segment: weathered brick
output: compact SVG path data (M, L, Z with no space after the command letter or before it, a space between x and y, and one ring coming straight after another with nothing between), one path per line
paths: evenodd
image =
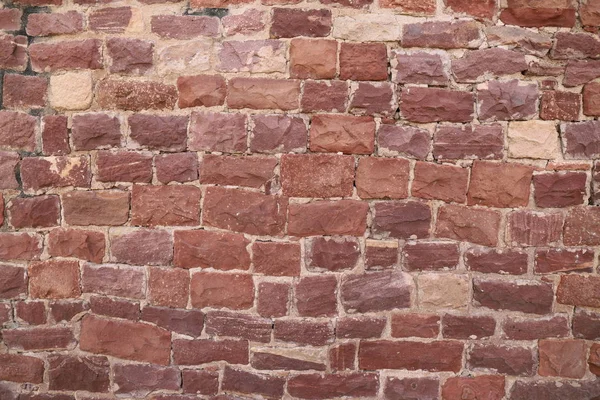
M36 118L28 114L12 111L6 111L0 111L0 149L5 150L16 150L33 151L36 146L35 133L38 122Z
M218 35L219 25L219 20L215 17L188 15L153 15L151 21L151 31L161 37L167 39L174 39L185 40L194 39L200 36L207 36L212 37Z
M213 307L223 307L233 309L247 309L251 308L254 302L254 285L251 274L230 274L211 272L197 272L192 275L190 286L192 306L196 308Z
M492 399L501 400L505 395L505 377L496 375L479 375L481 376L469 377L451 377L442 385L442 396L446 399L459 398L466 393L470 395Z
M282 397L284 390L284 386L286 382L285 378L278 376L262 374L257 374L252 372L225 367L222 384L222 390L231 391L253 395L261 395L270 398Z
M323 37L328 35L331 29L332 21L331 11L327 9L302 9L274 8L273 11L270 32L271 37L280 38L287 38L299 36L318 37Z
M478 99L478 112L480 120L520 120L533 118L537 114L538 106L537 102L539 95L537 84L531 84L523 83L516 79L503 82L494 80L478 85L477 97Z
M600 394L600 385L597 380L585 381L564 381L563 385L557 387L555 381L544 381L540 380L536 381L523 381L517 380L513 386L510 399L513 400L542 400L550 398L553 396L560 396L557 398L592 398Z
M99 82L96 87L96 96L97 102L101 109L114 109L130 111L174 109L178 97L176 87L172 85L154 81L138 81L109 78Z
M69 137L67 125L69 119L65 116L49 115L43 117L42 122L42 147L44 155L64 155L70 153Z
M444 61L440 54L424 52L394 52L392 60L392 68L393 82L397 83L412 84L446 85L449 81L449 77L444 66Z
M541 376L556 376L579 379L585 375L587 367L586 364L586 355L587 351L585 341L576 339L545 339L539 341L539 355L540 363L538 373Z
M340 67L340 79L345 80L368 81L376 81L387 80L388 76L388 63L387 50L385 44L381 43L353 43L343 42L340 47L339 61Z
M337 56L338 43L334 40L312 39L293 39L290 43L290 76L293 78L308 79L306 78L319 79L330 79L334 78L336 74Z
M26 197L18 197L11 200L6 207L9 213L9 219L10 223L15 229L26 228L44 228L56 226L60 224L60 201L59 196L53 195L46 196Z
M19 74L5 74L3 81L3 89L2 98L4 107L9 108L44 108L46 101L46 95L48 88L48 80L42 77L18 75Z
M4 69L11 69L19 71L25 71L28 62L27 47L28 40L26 36L19 35L15 36L11 35L2 35L0 38L0 67Z
M250 266L250 256L247 250L249 242L243 235L234 233L209 231L205 230L177 230L174 234L174 264L179 267L188 269L197 267L224 270L240 269L247 270Z
M101 182L122 182L145 183L150 183L152 179L152 155L138 152L120 151L116 152L106 151L98 151L96 159L96 169L97 167L96 179Z
M508 214L507 227L506 242L512 245L531 246L541 246L557 244L561 237L563 225L563 218L562 214L556 213L551 213L543 214L538 212L526 211L515 211Z
M589 116L600 116L600 83L596 82L590 82L585 85L583 91L583 114Z
M168 231L156 229L138 229L136 230L113 230L110 232L111 252L111 259L113 262L137 265L169 265L173 258L173 240L172 236Z
M600 210L593 207L588 207L582 206L580 207L575 207L570 209L565 219L565 222L563 236L563 241L566 246L574 246L587 245L594 246L600 244L600 231L598 228L598 222L600 218Z
M296 284L294 290L296 302L296 308L300 316L307 317L332 316L337 315L337 280L335 276L327 275L325 276L312 276L301 278Z
M19 183L16 178L16 172L18 163L19 165L20 158L19 154L15 152L0 152L0 189L16 189L19 187Z
M62 195L62 201L64 220L70 225L78 225L82 226L95 225L115 226L125 224L129 218L129 193L115 190L100 190L98 191L74 191L68 192Z
M120 120L116 117L100 113L92 113L88 114L83 114L75 115L72 120L72 136L74 149L79 150L90 150L108 147L119 147L121 143Z
M42 252L42 241L41 237L34 234L24 233L16 233L2 232L0 235L0 260L38 260Z
M455 13L465 14L471 16L483 19L492 19L495 14L497 9L496 0L478 0L470 2L466 2L459 0L445 0L444 4Z
M29 325L41 325L47 323L46 308L44 302L40 301L18 301L15 305L15 315L17 319Z
M373 221L371 229L373 234L378 236L405 239L413 237L419 238L429 236L431 221L431 210L427 204L422 202L412 201L403 202L397 201L377 202L374 207L374 212Z
M575 59L598 58L600 54L600 39L591 34L581 33L557 32L555 36L555 43L550 55L555 59Z
M252 157L205 154L203 158L200 173L200 183L237 186L259 188L269 183L273 179L275 174L274 170L279 161L273 157L262 157L250 156Z
M169 364L171 345L171 332L151 325L135 322L120 320L101 318L92 315L88 315L82 319L79 345L81 350L97 354L103 354L130 360L165 365Z
M187 306L189 294L189 283L190 279L189 272L179 269L155 268L150 268L148 279L148 298L151 304L160 306L184 308Z
M308 136L306 124L302 118L283 115L261 115L259 114L252 117L253 128L250 143L250 150L253 152L266 153L289 152L302 152L306 149ZM243 140L245 141L245 135Z
M272 109L291 110L299 108L300 82L295 80L286 80L266 78L247 78L237 77L231 79L228 83L228 90L227 103L230 108L237 109L249 108L252 109Z
M101 263L105 253L105 237L103 232L64 228L57 228L50 231L49 238L49 255L57 257L73 257L97 263Z
M341 152L349 154L368 154L372 153L374 149L375 133L375 123L372 117L364 116L348 116L346 115L323 114L313 116L311 123L310 134L310 150L316 152Z
M181 385L181 378L180 371L174 367L161 367L152 365L130 364L116 364L113 366L114 382L118 387L117 393L128 394L136 396L143 396L153 391L166 390L178 390Z
M303 112L345 112L348 98L348 84L344 81L317 81L305 80L301 101L301 107Z
M385 386L384 393L387 398L405 397L410 398L418 398L424 400L434 400L439 399L439 390L440 384L438 378L434 377L411 377L405 378L391 377L387 377L385 381Z
M274 336L275 340L294 343L302 345L323 346L333 342L334 338L334 329L331 322L296 318L297 319L280 319L275 321L274 328Z
M81 390L91 392L107 392L110 384L109 379L109 372L110 366L107 358L99 356L74 356L54 354L48 357L49 364L48 373L50 390L69 390L74 391ZM72 379L75 375L78 379Z
M45 350L72 349L75 344L75 339L72 330L67 327L32 327L34 328L16 329L7 329L3 330L3 341L9 349L18 349L26 351L37 350Z
M452 61L452 71L458 82L468 82L472 83L485 81L491 77L496 77L515 74L527 70L528 65L525 59L525 55L516 51L499 48L488 48L490 49L475 50L467 52L463 57Z
M220 337L235 337L255 342L259 342L268 343L271 338L272 323L270 319L258 317L250 315L220 311L214 311L207 314L205 323L206 327L206 333L210 335L217 335Z
M5 8L0 11L0 30L11 31L18 31L21 27L21 23L22 11L17 8Z
M97 39L88 39L77 41L67 41L51 43L34 43L29 48L30 57L33 70L37 72L77 69L98 69L102 68L102 62L101 41Z
M534 319L530 318L525 319L509 318L504 322L503 327L504 336L509 339L516 340L536 340L540 338L563 337L569 336L570 332L570 328L569 323L566 317L562 315L558 315L547 319L538 318Z
M454 243L434 242L410 242L405 244L402 250L403 265L405 269L410 271L419 270L442 270L455 269L459 262L459 252L458 245Z
M466 309L470 296L469 291L470 281L466 275L462 274L450 275L452 274L428 273L418 275L417 279L419 307L424 310L429 310L436 311L442 309Z
M226 93L226 82L223 77L216 75L195 75L193 76L179 76L177 80L177 86L179 95L178 102L179 108L183 108L201 106L210 107L224 104Z
M26 273L26 269L21 267L6 265L0 265L0 298L5 299L17 298L27 294L27 287L28 285Z
M600 76L600 60L570 60L567 64L565 69L560 71L564 74L563 85L566 87L572 87L584 84L595 79Z
M600 157L600 137L597 132L600 132L600 122L591 120L589 121L574 123L568 123L562 126L564 150L566 158L573 159L590 159Z
M122 299L116 299L100 296L92 296L89 303L91 312L97 315L119 318L127 319L135 321L139 320L140 306L139 302L133 302Z
M231 364L248 364L248 341L244 340L223 340L201 339L193 340L177 339L173 341L173 355L174 363L178 365L197 365L217 361L225 361Z
M288 154L282 156L280 169L281 183L284 195L295 197L348 197L352 195L354 180L354 158L350 156L315 154L296 155Z
M506 8L500 13L499 17L501 21L508 25L516 25L526 27L542 27L546 26L563 27L573 27L576 21L576 12L574 8L536 7L522 7L517 6Z
M308 374L298 375L289 379L287 388L289 393L293 396L303 398L317 398L321 399L326 398L349 397L349 398L370 397L376 396L378 388L378 375L358 372L353 372L345 375L341 374L328 374L324 375L316 374Z
M411 0L379 0L380 7L397 9L399 11L404 14L419 15L431 15L435 14L437 8L436 1L432 0L419 1Z
M79 33L83 30L83 15L76 11L70 11L63 13L52 13L48 14L42 13L33 13L28 16L27 21L26 31L29 36L48 36Z
M422 47L448 49L461 48L478 48L483 39L482 35L476 22L472 21L440 22L433 22L428 22L408 24L403 26L402 43L402 47Z
M76 298L81 294L80 283L80 277L79 263L75 261L57 260L50 260L30 264L28 269L29 285L29 293L32 298Z
M365 266L367 270L375 270L393 268L398 262L399 254L398 247L398 242L395 240L378 241L380 240L366 240L365 257Z
M156 51L158 56L155 65L155 69L160 76L168 77L174 80L182 75L188 75L204 73L211 69L211 59L210 55L214 50L214 46L212 40L205 38L200 38L195 40L192 39L179 42L168 41L163 43L159 42Z
M526 206L528 202L533 168L522 164L496 163L477 161L473 164L468 195L468 205L485 205L495 207L511 207Z
M10 354L0 354L0 379L4 381L38 383L42 383L44 372L44 361L39 358L24 355Z
M264 317L281 317L286 315L288 311L290 289L290 285L286 283L266 282L259 283L258 289L257 310L258 314Z
M89 28L94 31L109 33L122 33L129 24L132 17L132 11L131 7L107 7L93 10L88 17Z
M507 46L512 49L528 54L543 57L547 55L553 44L551 36L545 33L518 27L517 26L492 26L486 27L485 31L489 45L493 47L500 46ZM495 3L495 0L482 0L489 3Z
M367 203L354 200L340 200L336 201L320 201L303 204L290 204L289 208L288 225L288 234L295 236L339 235L362 236L366 229L368 207Z
M149 322L167 330L195 337L200 336L204 326L204 314L199 310L187 310L158 307L145 306L142 311L140 320Z
M570 92L552 90L554 91L544 91L541 98L540 111L540 118L544 120L553 120L574 121L578 120L581 108L581 98L579 94Z
M281 40L267 40L229 41L222 41L218 54L219 63L217 69L224 72L240 72L263 73L285 72L286 68L286 58L287 46Z
M466 197L468 182L468 170L464 168L446 165L440 165L424 162L418 162L415 164L414 175L411 191L413 196L426 199L435 199L450 202L465 203Z
M469 122L473 119L475 98L472 93L435 88L415 87L404 87L402 90L400 108L403 117L412 122L424 123L445 121L454 122Z
M267 351L263 352L261 348L261 351L254 351L252 357L251 364L253 368L261 370L296 370L300 371L309 370L325 371L326 367L323 361L321 361L319 357L311 357L309 352L296 351L292 348L291 351L285 351L285 349L279 349L273 352Z
M435 341L426 343L422 342L400 341L382 341L361 342L358 353L359 367L364 370L392 369L425 370L434 372L439 371L448 371L457 372L461 369L463 348L464 346L461 342L455 341ZM403 357L397 357L396 354L403 354Z
M189 149L195 151L203 151L201 150L235 153L240 153L245 151L247 147L246 140L247 135L246 128L246 116L242 114L208 113L193 113L190 125L189 132L190 141L189 144Z
M110 38L107 42L107 53L111 60L109 71L112 73L143 74L153 67L154 46L152 42L137 39L115 38Z
M525 313L544 314L551 312L553 301L553 292L552 285L544 282L528 281L514 282L498 280L482 279L475 279L473 283L473 300L476 305L498 310L520 311Z
M198 159L196 153L188 152L190 153L161 154L154 157L154 161L156 172L156 176L159 182L166 184L173 182L178 182L183 183L193 181L198 179Z
M574 337L590 340L598 340L600 337L600 330L597 329L600 327L600 313L597 313L583 309L577 307L572 319L572 332Z
M392 84L385 82L372 83L366 82L359 82L357 87L353 92L351 101L349 107L349 112L358 115L371 115L388 116L393 115L397 108L397 102L394 96L394 88Z
M198 225L200 217L200 202L201 192L199 188L192 186L181 185L175 186L164 186L134 185L132 192L132 216L131 221L133 225L150 226L148 227L163 225L190 226Z
M477 370L494 371L498 373L513 376L533 376L535 369L535 361L532 349L525 347L505 345L500 345L479 343L474 345L468 353L467 360L467 364L468 368Z
M445 314L442 320L442 334L444 338L459 339L465 340L468 339L481 339L493 336L496 326L496 322L494 318L489 316L481 315L465 316L461 315Z
M353 313L377 312L382 311L391 310L395 308L409 308L411 305L411 294L413 291L414 283L411 277L407 274L399 272L385 271L381 272L371 272L360 275L346 275L342 281L340 288L341 294L341 301L346 312Z
M395 338L420 337L423 338L435 338L439 335L440 327L440 317L433 314L393 313L391 317L391 336Z
M564 304L568 304L578 306L584 306L598 308L600 305L600 298L599 294L600 290L600 278L595 276L563 275L557 288L557 294L556 292L557 302Z
M356 239L351 237L317 237L306 243L306 267L310 270L322 271L323 270L332 272L353 269L356 265L360 256L360 245Z
M243 9L241 13L231 13L223 17L221 20L226 35L244 34L242 35L251 34L263 30L265 26L266 12L253 8L248 9Z
M143 268L127 267L108 264L98 265L86 264L83 268L81 276L82 290L85 293L92 293L136 299L140 299L144 297L145 289L145 273Z
M300 265L301 259L299 243L283 242L265 242L255 241L252 246L252 261L254 268L254 272L272 276L298 276L300 273Z
M440 126L435 133L433 143L433 155L437 160L451 159L501 159L504 149L504 135L502 127L496 124L494 125L482 125Z
M218 392L219 384L219 373L205 370L182 370L182 379L183 383L182 385L184 393L202 394L209 395L214 395Z
M386 324L386 319L381 317L343 317L337 319L336 328L336 336L339 338L355 338L360 339L377 338L381 337Z

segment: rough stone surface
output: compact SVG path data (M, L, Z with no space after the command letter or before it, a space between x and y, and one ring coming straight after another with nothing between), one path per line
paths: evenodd
M536 115L538 106L537 101L539 95L537 85L522 83L517 80L505 81L507 82L492 81L479 85L477 94L478 102L478 111L480 119L488 121L491 120L520 120L532 118Z

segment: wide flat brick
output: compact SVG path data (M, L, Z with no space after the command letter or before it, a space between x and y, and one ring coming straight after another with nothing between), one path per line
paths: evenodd
M353 116L329 114L314 115L311 122L310 135L310 150L314 152L342 152L348 154L368 154L372 153L374 149L375 133L375 123L372 117L364 116Z

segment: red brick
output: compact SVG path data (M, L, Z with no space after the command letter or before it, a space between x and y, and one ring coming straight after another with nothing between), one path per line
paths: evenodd
M358 115L371 115L390 116L394 114L397 108L397 102L394 96L394 86L389 83L376 83L360 82L354 91L352 97L349 107L349 112Z
M588 82L600 77L600 60L571 60L568 61L565 69L560 70L559 75L564 73L563 84L566 87L574 87Z
M572 332L574 337L592 340L598 340L600 337L600 313L596 313L579 308L577 308L572 319Z
M340 79L344 80L365 81L376 81L387 80L388 76L388 63L387 50L385 44L381 43L350 43L344 42L341 44L339 57L340 67Z
M558 303L587 307L600 308L600 277L592 276L563 275L558 286L556 295Z
M19 183L16 178L16 170L18 163L19 165L20 158L19 154L15 152L0 152L0 189L16 189L19 187Z
M75 150L90 150L109 147L119 147L121 143L120 120L116 117L101 113L90 113L75 115L72 120L72 135L73 145Z
M473 298L474 304L496 310L503 310L518 311L526 313L545 314L552 312L553 297L554 299L552 285L544 282L530 281L515 282L496 280L475 279L473 283Z
M170 265L173 258L173 238L171 233L165 230L153 229L138 229L123 231L115 230L111 231L110 237L111 247L111 260L117 263L131 264L136 265Z
M5 8L0 11L0 30L11 31L18 31L21 27L21 23L22 11L17 8Z
M82 277L82 288L84 293L92 293L136 299L140 299L144 297L145 289L145 272L143 268L124 267L107 264L97 266L89 264L83 266Z
M392 59L393 77L393 82L398 83L443 85L448 84L449 78L444 66L442 58L439 54L433 54L425 52L405 53L407 52L395 52Z
M172 110L175 106L178 97L176 88L175 86L153 81L133 81L109 78L99 82L96 87L96 97L98 105L102 109L114 109L130 111L153 110L159 110L163 109Z
M0 235L0 260L38 260L42 252L42 238L34 234L24 233L14 233L2 232Z
M155 156L154 161L156 172L156 176L159 182L166 184L173 182L185 183L198 179L198 162L197 153L188 153L162 154Z
M279 236L283 234L286 219L287 205L287 198L278 196L272 196L236 189L228 189L217 187L209 187L206 192L203 207L203 224L233 231L257 235L264 235Z
M10 216L10 223L15 229L26 228L40 228L56 226L60 223L60 201L58 196L53 195L49 196L43 196L20 198L22 197L15 198L6 206Z
M127 319L135 321L139 320L140 306L139 302L132 302L121 299L113 299L108 297L98 296L92 296L90 299L90 306L91 312L97 315L107 316L111 317Z
M391 317L391 336L394 338L418 337L425 338L437 338L440 330L440 317L432 314L406 314L394 313Z
M501 159L504 149L504 135L502 126L495 124L493 125L473 125L451 126L440 126L434 135L433 150L434 157L439 160L450 159Z
M190 287L191 293L191 303L194 308L215 307L221 307L233 309L248 309L252 307L254 302L254 284L251 275L245 274L230 274L210 272L197 272L192 275Z
M260 315L264 317L280 317L285 316L288 312L290 285L286 283L266 282L261 282L258 287L257 312Z
M26 29L28 36L48 36L79 33L83 30L83 15L76 11L69 11L64 13L52 13L48 14L42 13L33 13L28 16Z
M227 84L225 80L222 76L214 75L197 75L195 76L180 76L177 80L177 86L179 94L178 107L182 108L202 106L209 107L223 105L225 100Z
M185 308L188 302L190 277L188 272L180 269L154 268L150 268L148 280L148 298L151 304L160 306L171 307Z
M36 118L30 115L23 113L11 111L0 111L0 146L5 150L23 150L31 152L36 148L35 130L38 122Z
M230 364L248 364L248 341L244 340L224 340L202 339L193 340L177 339L173 341L173 354L174 364L181 365L197 365L217 361L225 361Z
M254 8L250 8L238 14L230 14L221 18L225 34L230 36L237 34L250 34L264 30L266 12Z
M74 261L58 260L49 260L30 264L28 269L29 281L29 292L31 297L36 298L71 298L78 297L81 293L79 278L79 263Z
M176 39L185 40L194 39L200 36L206 36L213 37L218 35L219 25L219 20L215 17L188 15L153 15L151 21L151 31L163 38L168 39Z
M265 242L255 241L252 246L252 261L254 268L253 272L273 276L296 276L300 275L300 254L301 252L299 243L285 242Z
M555 36L555 41L554 46L550 54L551 58L558 59L576 59L597 58L600 47L600 40L595 35L591 35L584 33L557 32Z
M314 40L308 39L293 39L290 43L290 76L293 78L308 79L306 78L317 79L330 79L334 78L336 74L337 56L337 42L333 40L326 40L318 39Z
M540 380L532 381L521 381L517 380L513 386L511 394L512 400L544 400L556 396L560 396L557 398L592 398L600 393L600 389L597 380L585 381L565 381L561 386L557 386L556 382L552 380L544 381Z
M215 151L232 153L245 151L247 147L246 141L247 136L246 129L246 116L242 114L210 113L193 113L190 125L190 137L189 150L198 151L204 150L209 151Z
M218 392L219 384L219 373L210 371L200 370L182 370L183 389L184 393L191 393L198 394L213 395Z
M109 191L100 190L98 191L74 191L63 194L62 199L64 221L70 225L79 225L83 226L92 225L103 225L114 226L124 224L129 218L129 193L115 190Z
M25 71L28 62L27 47L28 40L26 36L16 35L18 36L8 35L2 35L0 38L0 68L7 69L12 69L20 71Z
M516 25L526 27L543 27L547 26L558 27L566 27L570 28L574 26L576 21L576 13L575 9L563 8L539 8L517 7L515 8L507 8L502 11L499 16L501 21L508 25Z
M540 108L540 118L544 120L553 120L574 121L578 121L581 108L581 98L579 94L565 91L546 91L542 93Z
M108 54L112 61L109 70L112 73L143 74L152 68L153 64L153 60L154 46L152 42L137 39L115 38L109 38L106 45Z
M336 235L362 236L366 229L366 222L368 210L368 205L363 202L352 200L339 200L337 201L321 201L304 204L290 204L289 209L288 234L295 236ZM343 214L344 218L340 218Z
M192 186L179 185L175 186L156 186L134 185L132 192L132 224L151 227L160 225L191 226L198 225L200 221L200 202L201 192L199 188Z
M88 155L75 157L60 156L54 157L27 157L22 160L20 171L24 189L30 189L37 190L50 187L65 187L69 186L78 187L90 187L91 175Z
M258 188L268 184L274 177L274 170L279 161L275 157L237 156L217 155L207 154L203 156L200 177L200 183L249 187Z
M535 340L543 338L558 337L565 337L570 335L570 329L569 322L565 316L558 315L547 319L534 319L530 318L526 319L508 318L503 325L504 336L509 339L516 340Z
M188 117L186 116L153 115L141 114L134 114L127 119L131 130L130 138L141 147L151 150L172 151L183 151L186 149Z
M259 370L296 370L300 371L309 370L325 371L326 367L324 362L319 362L301 359L268 352L253 352L251 363L252 367Z
M459 339L463 340L472 339L481 339L493 336L496 326L496 322L491 316L479 316L475 315L467 316L444 314L442 321L442 334L444 338Z
M35 43L29 46L29 53L33 70L38 72L64 70L67 69L98 69L102 68L102 62L101 41L97 39L87 39L78 41L65 41L53 43Z
M110 384L109 379L109 372L110 366L107 357L91 356L73 356L58 354L54 354L49 357L49 367L48 371L49 381L48 389L53 390L71 390L75 391L79 390L93 392L107 392ZM75 375L79 379L72 379Z
M301 155L284 154L281 159L281 183L284 195L295 197L343 197L352 195L354 180L354 158L350 156L309 154Z
M66 327L32 327L34 328L16 329L6 329L2 331L4 344L10 349L14 349L27 351L36 350L45 350L72 349L75 345L75 339L72 330Z
M306 150L307 140L307 129L306 124L302 118L283 115L257 115L253 117L253 134L251 138L250 150L253 152L267 153L288 152L297 152Z
M447 165L440 165L424 162L417 162L415 166L413 183L412 184L412 195L421 198L442 200L446 202L451 202L464 203L466 199L467 188L468 184L468 170L460 167Z
M474 96L472 93L443 89L418 87L406 87L402 89L400 108L403 117L412 122L424 123L445 121L454 122L471 122L474 112Z
M372 272L361 274L346 275L342 281L340 288L341 294L341 302L346 312L355 313L376 312L390 310L397 308L409 308L411 305L411 292L413 291L414 283L412 279L408 274L392 271L383 271L381 272Z
M241 109L245 108L256 109L272 109L291 110L299 108L300 85L300 81L265 78L248 78L236 77L229 80L227 102L228 106L233 109Z
M284 319L276 320L274 326L274 338L279 341L295 343L300 345L323 346L333 342L334 336L334 329L331 322L296 318L298 319Z
M295 284L295 290L296 308L300 316L308 317L331 316L337 315L337 280L335 276L328 275L326 276L311 276L302 278Z
M8 299L17 298L27 294L27 284L26 269L21 267L6 265L0 265L0 299Z
M528 84L515 79L508 81L498 81L492 80L478 86L477 96L478 106L478 118L483 121L518 120L529 119L535 117L538 112L538 103L539 93L537 84Z
M64 228L57 228L50 231L48 244L49 248L49 255L56 257L73 257L97 263L101 263L105 253L105 237L103 232Z
M399 254L398 249L398 241L385 241L367 240L365 251L365 268L368 270L375 270L393 268L398 262L398 258Z
M398 155L410 157L410 158L425 159L429 151L431 138L428 131L414 127L407 126L381 125L378 131L378 142L379 154L386 155Z
M576 123L568 123L562 128L564 149L565 156L569 159L590 159L600 157L600 141L598 138L598 131L600 131L600 121L589 120L588 121Z
M243 269L247 271L250 267L250 256L247 250L249 242L243 235L226 232L218 232L203 230L179 230L174 232L175 239L174 250L174 265L178 267L189 269L198 267L203 268L211 268L221 270Z
M582 206L570 209L565 219L563 237L563 241L566 246L573 246L588 245L593 246L600 245L600 230L598 224L600 220L600 209L593 207L588 207Z
M88 17L89 28L94 31L108 33L120 33L124 32L130 22L132 15L131 7L116 7L112 8L102 8L93 10Z
M222 390L231 391L253 395L261 395L270 398L280 398L283 394L286 381L284 377L261 374L225 367L222 384Z
M317 237L305 244L306 260L306 266L309 270L322 271L330 271L334 272L353 269L356 265L360 256L360 244L355 238L349 237Z
M588 361L589 368L592 373L597 376L600 376L600 347L597 343L593 343L590 349L590 353Z
M92 315L88 315L82 319L79 347L84 351L97 354L103 354L129 360L165 365L169 364L171 345L171 333L165 330L148 324L119 320L100 318Z
M561 249L537 249L535 255L535 265L534 267L535 273L552 273L575 272L593 272L594 255L591 249L575 249L563 248Z
M435 0L427 0L423 1L415 0L379 0L379 6L383 8L391 8L395 9L399 11L403 14L420 15L434 15L436 11L437 5Z
M586 184L587 178L585 173L581 172L557 172L559 173L541 174L533 176L534 190L534 199L538 207L564 207L583 204L586 188Z
M501 163L496 163L476 161L473 165L469 190L468 193L468 205L484 205L494 207L513 207L526 206L529 200L530 184L531 184L533 168L529 166L519 164Z
M402 202L392 201L375 203L373 221L371 228L373 234L385 237L398 238L406 239L414 236L418 238L429 236L431 220L431 210L427 204L415 201Z
M532 376L535 370L535 361L532 349L526 347L485 344L480 343L475 345L469 350L467 361L467 367L476 370L481 369L487 371L494 371L500 374L515 376Z
M539 341L538 347L539 349L539 361L540 363L538 373L541 376L555 376L578 379L582 379L586 372L586 360L587 350L585 341L574 339L563 339L559 340L555 339L545 339Z
M4 325L9 322L12 322L12 317L13 313L11 304L9 303L4 303L0 304L0 325Z
M563 215L558 213L551 213L543 214L531 211L515 211L508 214L507 225L507 234L506 241L512 245L535 246L541 246L555 244L560 240L563 226Z
M583 91L583 111L584 115L591 116L600 116L600 83L596 82L590 82L585 85Z
M460 21L448 22L444 21L436 22L432 21L430 22L408 24L403 26L402 46L406 48L413 47L422 47L448 49L463 48L478 48L482 40L482 36L476 21Z
M68 128L67 129L68 118L65 116L51 115L43 116L42 131L42 147L44 155L61 155L68 154L70 151Z
M408 197L409 161L404 159L368 158L360 158L356 174L356 186L360 197L365 199L374 198L400 199Z
M456 59L452 61L452 72L458 82L483 82L493 77L516 74L529 69L524 54L516 51L499 48L489 48L487 49L475 50L467 52L463 57ZM499 96L493 91L511 88L510 86L496 84L488 89L494 92L486 94ZM534 106L537 98L533 99Z
M207 313L206 320L206 333L211 336L216 335L220 337L229 336L244 339L255 342L269 343L271 339L272 323L271 319L257 317L244 314L221 311L213 311Z
M3 105L7 108L44 108L46 101L46 95L48 86L48 82L46 78L33 76L27 76L15 74L5 74L3 82Z
M109 151L98 151L96 161L97 172L95 175L97 180L101 182L123 182L146 183L150 183L152 179L152 155L142 153L126 151L113 152Z
M7 381L16 382L43 383L44 367L44 361L39 358L17 354L0 354L0 380Z
M336 328L336 337L339 338L346 339L355 338L360 339L377 338L381 337L386 324L386 318L378 317L343 317L337 319Z
M341 152L349 154L368 154L372 153L374 149L375 131L375 124L373 118L365 116L360 117L343 115L317 115L313 116L310 131L310 150L316 152Z
M378 390L378 375L358 372L352 372L347 374L306 374L294 376L288 380L288 392L294 397L319 399L345 397L354 398L375 397Z
M446 6L456 13L464 14L478 18L491 20L495 15L497 8L496 0L479 0L467 2L460 0L445 0L444 2Z
M457 372L461 369L463 349L464 345L456 341L413 342L409 341L382 341L361 342L358 353L359 363L359 368L363 370L393 369L424 370L433 372L440 371L448 371ZM397 357L397 354L403 354L403 357Z
M286 38L299 36L318 37L323 37L328 35L331 29L332 21L332 15L330 10L326 9L301 9L273 8L272 21L270 32L271 37L280 38Z
M18 301L15 305L15 315L19 320L23 321L27 324L32 325L41 325L47 323L46 308L44 302L40 301Z
M388 377L385 381L385 389L384 393L387 398L412 398L435 399L439 399L439 381L437 377L422 377L406 378Z
M458 266L460 252L457 244L453 243L433 242L409 242L403 247L402 254L404 268L409 271L421 270L443 270L454 269Z
M481 375L473 377L451 377L442 385L442 397L445 399L458 399L462 397L466 394L491 400L500 400L504 398L505 394L505 377L493 375Z
M204 326L204 314L199 310L185 310L159 307L145 306L142 311L140 320L149 322L168 330L186 335L195 337L200 336Z
M114 383L118 388L115 393L122 393L136 395L143 395L153 391L168 390L179 390L181 386L181 372L175 367L160 367L152 365L130 364L115 364L113 367L114 379Z
M318 112L322 111L331 112L344 112L346 109L346 105L348 97L348 84L343 81L315 81L307 80L304 84L304 88L301 100L301 107L303 112Z

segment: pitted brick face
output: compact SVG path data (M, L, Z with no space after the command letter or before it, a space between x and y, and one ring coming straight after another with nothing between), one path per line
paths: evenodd
M12 0L0 9L0 354L0 400L94 400L119 398L155 400L230 399L270 399L569 400L600 399L600 125L600 1L594 0L124 0Z

